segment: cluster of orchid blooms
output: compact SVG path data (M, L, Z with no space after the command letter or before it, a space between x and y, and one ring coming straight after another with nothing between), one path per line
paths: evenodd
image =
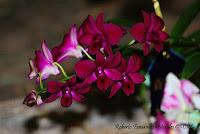
M72 26L69 32L65 35L62 43L51 50L48 47L46 41L43 41L41 45L43 51L39 50L35 51L35 58L29 62L30 68L29 79L36 77L36 82L38 86L36 90L34 90L26 96L23 103L31 107L35 105L40 105L44 103L49 103L61 97L61 106L68 107L72 104L72 100L79 102L84 101L84 94L85 94L92 90L91 85L95 84L100 91L110 90L110 98L114 96L121 88L127 96L133 94L135 89L135 84L143 83L145 79L144 75L140 74L139 72L141 68L142 64L141 58L137 55L133 55L126 59L123 56L120 51L115 51L113 50L120 46L118 44L122 37L127 33L125 29L118 25L108 22L104 22L104 14L100 13L95 20L90 14L78 29L76 25ZM168 34L162 30L164 27L164 21L153 13L149 14L143 11L144 22L138 23L132 26L130 33L135 40L143 46L144 55L147 55L150 51L150 46L153 45L156 51L161 52L163 48L163 42L168 38ZM61 63L69 59L70 57L74 57L80 59L75 65L74 69L76 74L68 76L61 65ZM51 75L58 75L62 72L64 78L58 81L48 81L45 88L43 82ZM41 94L45 94L45 97L41 97ZM87 58L82 55L85 54Z
M125 29L118 25L108 22L104 22L104 14L102 13L97 16L96 21L92 16L88 16L79 28L75 25L71 27L69 32L65 35L62 43L51 50L48 48L47 44L44 40L41 45L43 51L39 50L35 51L35 58L29 62L30 68L29 79L36 77L36 82L38 86L36 90L32 90L25 98L23 103L30 107L52 102L60 97L60 102L63 107L69 107L72 103L72 101L81 102L85 99L85 94L89 93L92 89L92 85L96 85L97 89L103 92L109 90L110 90L109 98L113 97L121 89L128 96L132 95L135 89L135 85L143 83L145 79L144 75L139 72L142 66L142 61L140 57L134 54L126 58L121 54L118 43L124 35L128 33ZM161 105L161 110L166 114L158 113L155 124L156 125L170 126L171 123L188 123L196 126L200 120L199 112L195 111L200 109L200 96L198 87L197 87L188 80L179 80L174 74L169 73L166 80L163 99ZM149 14L142 11L144 22L134 24L129 31L134 39L128 45L130 48L133 42L141 44L145 56L149 55L151 48L154 47L157 52L161 52L163 49L163 42L168 39L168 35L164 30L164 21L154 13ZM79 59L74 68L75 74L69 77L64 70L61 64L72 57ZM157 134L180 133L184 133L184 131L188 131L188 129L179 129L173 130L168 127L154 127L153 133ZM46 81L46 88L43 83L47 80L50 75L58 75L62 73L63 78L56 81Z

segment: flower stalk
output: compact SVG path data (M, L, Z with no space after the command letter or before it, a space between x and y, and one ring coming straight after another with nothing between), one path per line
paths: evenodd
M160 17L162 20L163 18L163 16L161 10L160 5L158 0L152 0L152 1L154 4L154 8L156 15ZM164 25L163 31L166 31L166 27Z
M68 78L68 77L62 66L58 63L56 62L52 63L57 66L61 71L63 75L67 80Z
M82 49L80 50L84 52L83 53L91 60L94 61L94 60L87 52L86 50L85 52L85 49L81 46L80 45L76 46L80 49Z
M39 74L39 80L40 88L43 89L44 88L42 80L42 76L40 72Z
M162 11L161 13L160 5L158 0L152 0L152 1L154 4L154 8L156 15L162 18L163 18Z

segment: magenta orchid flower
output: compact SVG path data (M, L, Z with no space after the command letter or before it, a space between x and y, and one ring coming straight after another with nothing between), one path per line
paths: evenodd
M139 73L139 71L141 67L142 63L140 57L135 55L129 58L128 63L126 63L125 59L122 58L121 65L118 69L122 75L122 79L113 84L111 90L109 98L115 95L119 89L123 88L124 93L128 96L134 93L135 88L135 84L139 84L144 82L145 78L142 74Z
M45 103L49 103L55 101L58 97L62 97L61 98L60 102L63 107L68 107L72 104L72 100L76 101L77 102L82 102L84 100L84 96L83 95L89 92L91 88L87 85L83 83L76 83L76 76L74 76L72 77L64 83L60 82L52 81L48 82L47 92L51 94L50 95L47 99L44 100Z
M81 44L88 48L88 52L91 54L96 54L103 50L105 52L108 54L112 54L112 51L111 46L117 44L125 33L125 30L119 26L115 24L111 23L105 23L104 20L104 14L102 13L97 16L96 21L94 20L93 16L89 15L88 17L83 23L79 30L79 34L78 35L80 44Z
M32 107L36 105L38 105L38 106L42 104L43 104L43 102L40 96L37 96L35 91L33 90L32 89L31 93L28 94L25 98L23 102L23 104L28 105L26 106Z
M163 114L159 112L157 114L155 123L153 125L152 134L170 134L170 127L171 123L167 121Z
M136 40L143 45L143 49L144 55L150 54L149 53L150 49L150 45L153 44L155 49L157 52L161 52L163 49L163 42L168 38L168 34L166 32L162 31L164 27L164 23L162 19L159 17L154 14L156 13L153 13L149 14L143 11L143 16L144 22L138 23L132 26L131 30L130 32L134 39Z
M50 74L51 75L55 75L59 74L59 70L57 66L55 64L54 66L54 61L51 53L48 47L47 48L47 43L44 41L43 40L41 47L42 45L42 51L38 50L39 51L35 51L36 56L34 60L30 60L29 62L30 68L29 78L31 79L36 76L38 80L39 76L39 72L41 74L41 78L44 79L48 78Z
M81 58L82 56L81 50L78 46L77 33L77 27L74 25L73 25L70 30L70 32L66 34L63 41L59 46L54 48L52 51L53 56L55 61L57 62L61 62L71 57Z
M106 58L100 53L99 52L96 56L96 61L86 60L79 61L75 66L75 71L78 77L85 79L84 82L90 84L96 81L97 82L97 86L101 91L105 91L115 80L120 80L122 79L121 74L115 67L118 66L121 60L121 54L119 53L114 54L116 55L111 55Z

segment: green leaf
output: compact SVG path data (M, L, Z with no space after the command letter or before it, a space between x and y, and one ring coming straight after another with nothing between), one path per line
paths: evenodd
M187 8L186 9L179 18L174 27L171 33L171 36L178 37L182 37L182 36L184 33L186 29L192 21L197 15L200 11L200 0L196 0Z
M182 77L187 78L187 79L193 76L200 68L200 53L198 52L196 53L195 53L189 56L188 57L186 60L186 64L183 70Z
M195 41L200 41L200 30L198 30L194 32L190 35L187 37Z
M112 18L107 21L118 25L120 25L126 27L131 27L133 25L134 21L132 20L127 19L123 18Z

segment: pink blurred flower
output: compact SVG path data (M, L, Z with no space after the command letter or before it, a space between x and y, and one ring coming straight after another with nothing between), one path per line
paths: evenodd
M164 117L162 113L158 112L157 114L155 123L153 125L152 134L170 134L170 122L167 121L165 117Z
M181 124L188 124L192 123L193 124L197 123L197 120L193 120L192 116L196 114L194 114L195 109L200 109L200 96L198 86L197 88L194 84L187 80L179 80L173 73L169 73L166 78L166 82L164 90L164 94L163 99L161 105L161 110L165 112L165 116L167 120L171 122L175 122ZM176 131L186 132L190 129L181 129L181 128Z
M173 73L169 73L166 78L166 82L164 90L164 94L161 106L161 108L165 113L169 112L173 110L177 110L181 111L190 110L190 111L194 108L200 109L200 100L199 89L194 84L187 80L179 80Z
M81 58L82 56L81 50L78 46L77 33L77 27L74 25L73 25L70 30L70 32L66 34L63 41L59 46L54 48L52 51L53 57L56 62L61 62L71 57Z
M164 27L164 23L162 19L154 14L154 13L149 14L143 11L142 13L143 13L144 22L138 23L132 26L131 30L130 32L134 39L136 40L143 45L144 56L145 55L149 54L149 52L151 43L152 44L153 44L155 49L157 52L161 52L163 49L163 42L168 38L168 34L162 30Z
M76 76L73 76L73 77L66 81L65 83L53 81L48 82L48 85L47 90L49 94L50 92L50 96L45 99L44 102L47 103L53 102L55 100L59 97L61 97L61 98L60 102L63 107L68 107L72 104L72 100L73 100L77 102L81 102L85 99L84 98L83 94L85 94L89 92L90 91L90 87L87 85L83 83L76 83Z
M34 60L30 60L29 62L30 68L29 78L31 79L36 76L38 80L39 75L38 77L39 72L40 73L42 77L42 79L45 79L49 77L49 75L55 75L59 74L59 70L57 66L53 64L54 62L52 55L48 47L47 48L47 43L44 41L43 40L41 47L42 45L42 51L39 50L35 51L36 56Z
M93 16L89 15L87 19L84 21L79 30L79 35L78 33L79 41L80 43L88 48L88 52L91 54L97 54L100 50L104 50L106 53L111 54L112 54L111 44L112 45L116 45L120 40L125 33L125 30L119 26L115 24L111 23L105 23L104 20L104 14L102 13L97 16L96 21L94 20Z

